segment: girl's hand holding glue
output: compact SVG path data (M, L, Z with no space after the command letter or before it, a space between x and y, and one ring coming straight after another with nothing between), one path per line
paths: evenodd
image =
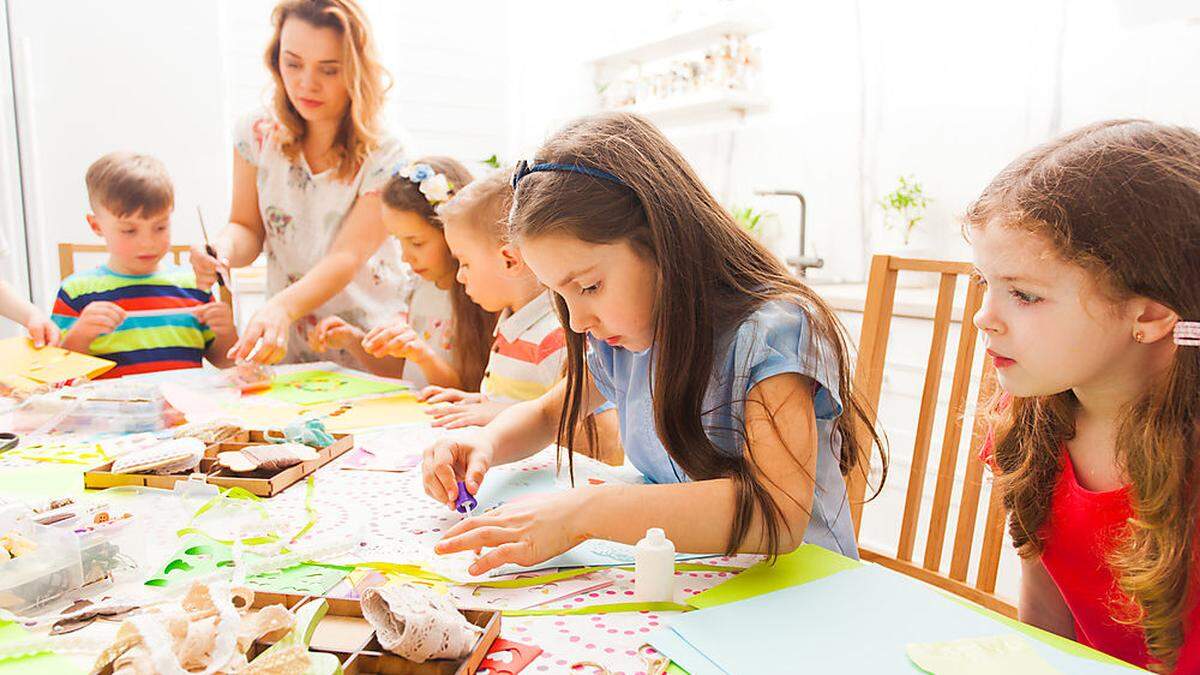
M440 439L425 451L422 461L422 477L425 494L455 510L461 484L472 495L477 492L485 474L491 466L494 453L492 445L482 434L464 434Z

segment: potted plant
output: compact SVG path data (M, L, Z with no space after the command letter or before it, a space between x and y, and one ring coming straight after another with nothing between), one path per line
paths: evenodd
M883 196L879 203L883 211L885 230L898 233L902 249L910 247L912 243L912 237L925 215L925 209L932 200L924 193L922 184L911 176L899 176L898 186L891 192Z
M758 240L775 254L782 256L780 247L783 243L784 229L781 225L778 214L774 211L758 209L752 206L742 206L732 205L729 210L736 224L742 229Z
M935 255L935 246L922 224L926 214L926 209L933 200L924 192L923 185L911 175L898 177L896 188L883 196L878 203L882 210L884 235L881 242L873 248L878 252L908 258L929 258ZM919 273L905 273L900 275L898 285L911 288L927 287L936 283L936 276Z

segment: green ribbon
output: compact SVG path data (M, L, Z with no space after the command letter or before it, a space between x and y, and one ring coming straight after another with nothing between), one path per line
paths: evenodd
M269 514L260 497L240 487L224 488L198 508L189 521L189 525L176 531L178 537L194 534L201 535L226 546L232 546L236 540L218 538L193 524L199 517L213 508L224 499L248 500L265 518L269 518ZM298 532L287 540L289 544L294 543L315 526L318 516L315 506L315 484L313 475L309 475L306 480L305 510L309 517L307 521ZM239 539L243 545L252 546L275 543L284 539L279 534L273 532L258 536ZM287 554L289 550L285 545L280 551Z

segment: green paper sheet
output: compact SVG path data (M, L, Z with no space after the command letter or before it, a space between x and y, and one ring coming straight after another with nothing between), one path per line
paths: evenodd
M254 589L272 592L314 595L323 595L343 580L355 568L351 566L311 563L307 563L295 566L254 575L247 578L247 585Z
M403 385L370 379L342 373L316 370L291 373L278 376L264 395L299 405L312 405L355 398L367 395L384 393L403 389Z
M765 561L753 566L725 582L687 599L687 603L699 610L753 597L785 588L802 584L846 570L858 567L862 564L816 545L804 544L791 553L778 557L773 565Z
M54 653L43 653L19 658L0 660L0 675L44 675L51 672L57 675L70 675L86 672L69 659ZM23 627L14 623L0 621L0 646L29 638L29 633Z
M993 619L1025 635L1072 655L1104 663L1125 666L1136 672L1144 672L1116 658L1075 641L1016 620L951 594L944 595L973 611Z
M1060 675L1060 671L1053 668L1035 652L1025 639L1018 635L1008 634L989 637L970 638L944 642L907 644L906 651L911 661L924 671L933 675L1007 675L1014 672L1023 675Z
M161 587L172 586L211 574L219 568L232 565L232 552L230 547L205 537L195 536L189 538L164 566L163 571L146 581L145 585ZM246 584L254 589L272 592L322 595L342 581L355 568L347 566L318 563L305 563L246 577ZM258 556L247 552L246 561L256 560Z

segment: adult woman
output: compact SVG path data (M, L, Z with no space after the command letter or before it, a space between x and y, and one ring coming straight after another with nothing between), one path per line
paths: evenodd
M400 146L380 129L385 74L378 62L366 17L353 0L282 0L273 11L274 34L264 59L276 83L272 108L249 116L239 125L234 155L233 200L229 225L213 240L216 257L194 248L191 259L201 286L214 283L218 271L249 265L264 249L267 255L267 304L256 312L229 356L267 363L283 359L304 361L331 357L329 351L319 357L306 346L306 331L322 317L335 314L365 329L395 314L407 293L408 271L395 244L388 239L380 217L379 193L400 158ZM349 361L350 355L333 353L332 359Z

